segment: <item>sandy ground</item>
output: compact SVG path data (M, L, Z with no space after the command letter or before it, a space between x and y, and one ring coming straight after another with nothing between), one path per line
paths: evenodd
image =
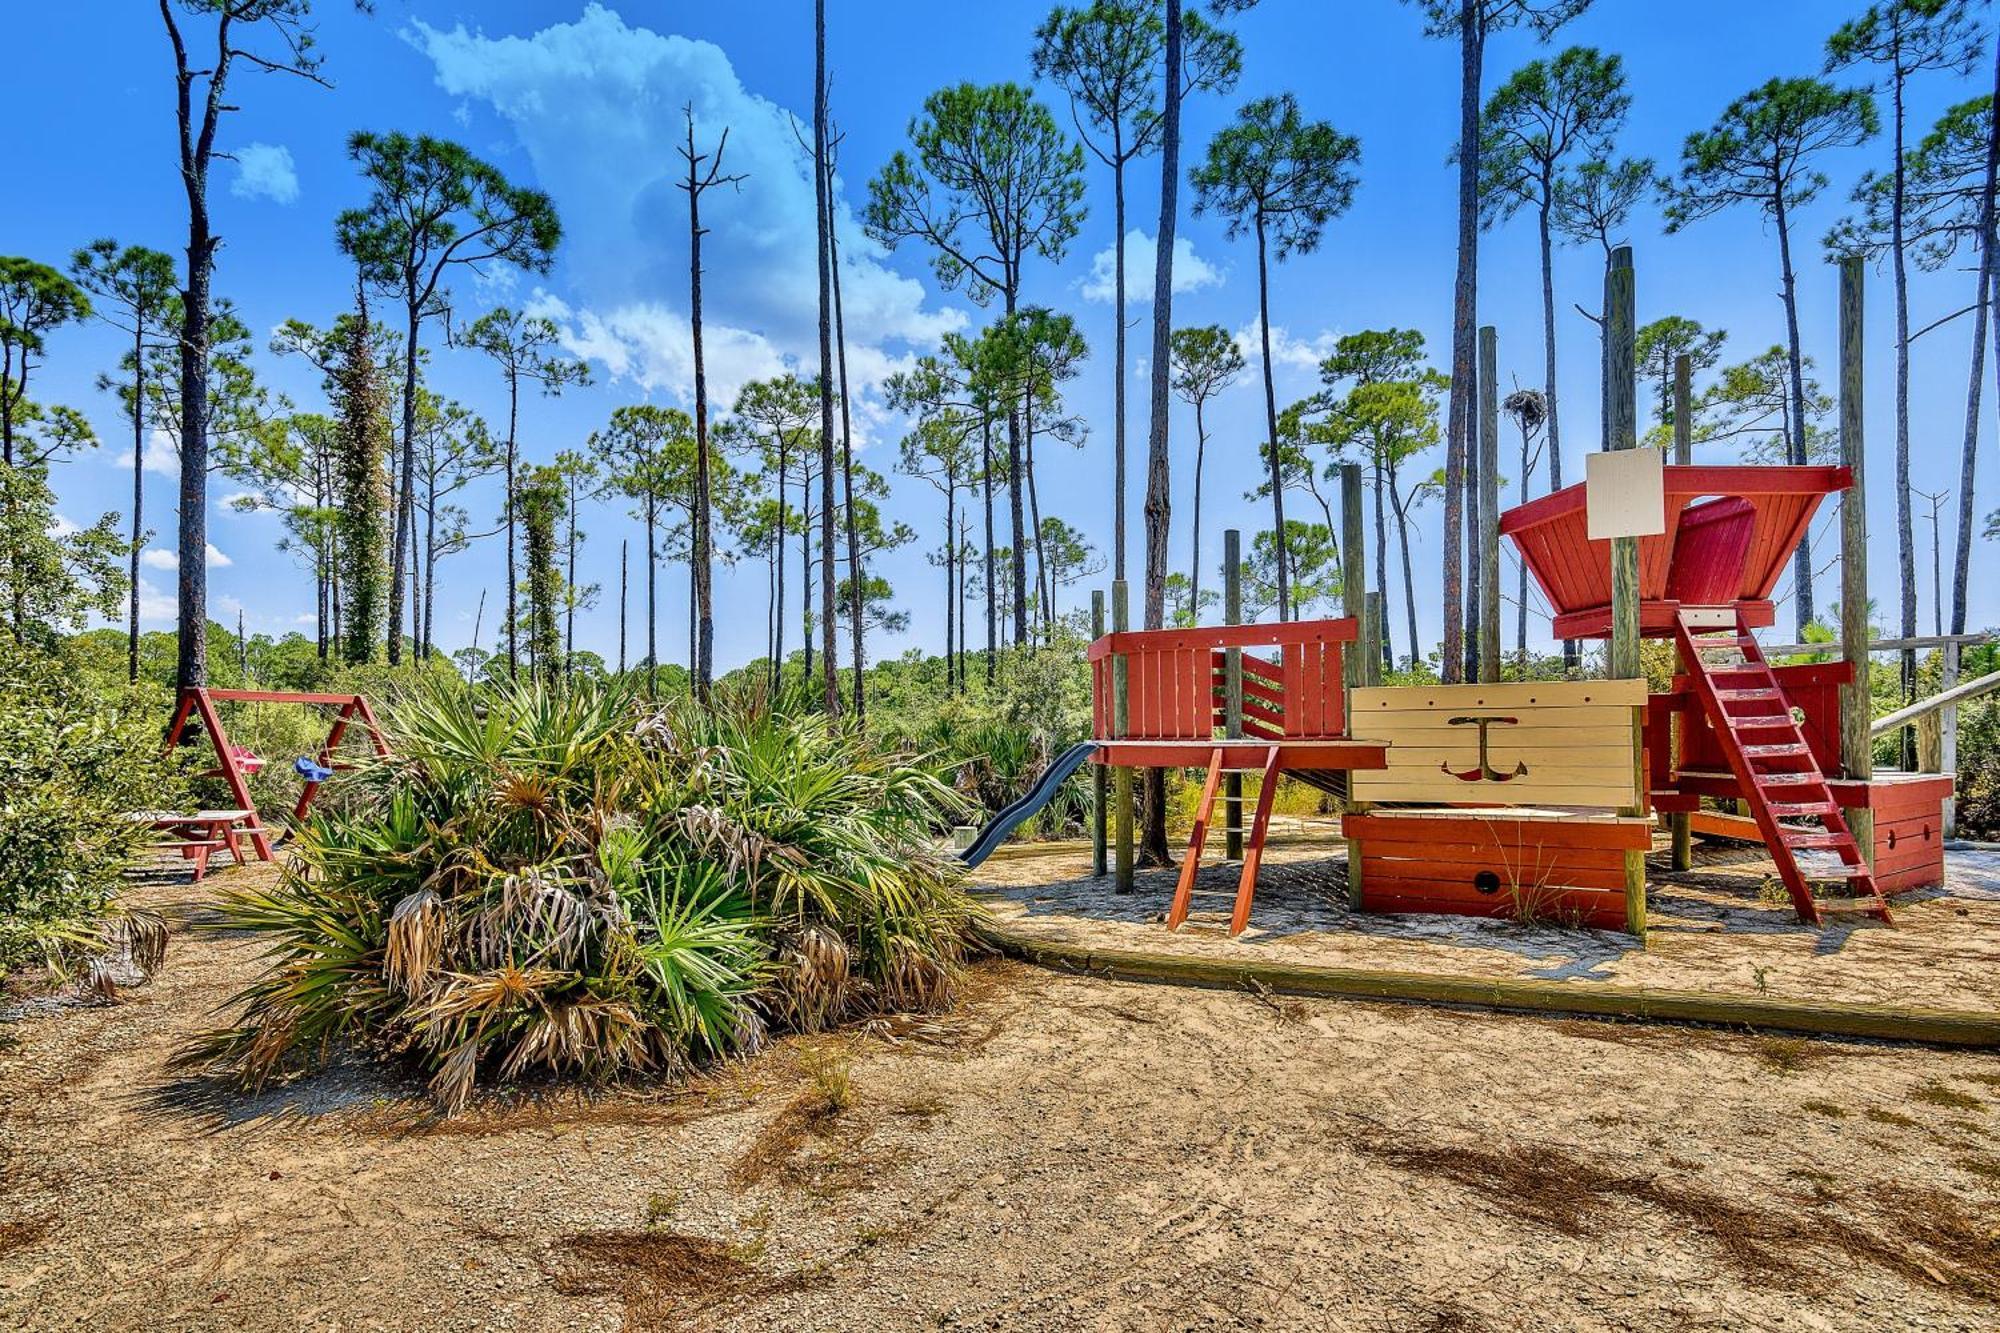
M1234 941L1225 933L1239 868L1213 855L1203 861L1190 921L1170 936L1161 924L1175 885L1174 871L1141 872L1133 894L1114 894L1110 879L1090 878L1087 849L992 859L977 872L975 886L998 922L1038 938L1093 947L1176 952L1230 959L1632 985L1814 1000L1847 1000L1947 1008L2000 1009L2000 851L1948 852L1946 885L1896 896L1894 929L1865 918L1842 918L1823 930L1799 924L1765 854L1736 844L1696 844L1693 871L1672 873L1664 839L1648 860L1650 935L1644 947L1624 933L1525 926L1501 920L1434 915L1387 916L1349 912L1345 906L1345 857L1338 841L1324 834L1269 849L1248 930Z
M1490 1329L1990 1329L2000 1322L2000 1058L1973 1054L1103 983L995 962L977 968L966 1003L951 1016L779 1047L689 1088L634 1090L592 1099L492 1100L455 1122L428 1121L409 1079L350 1065L251 1100L175 1079L165 1061L256 968L250 941L195 931L210 886L154 889L181 927L161 979L114 1008L17 1007L0 1029L0 1328L296 1329ZM1397 948L1467 948L1398 939Z

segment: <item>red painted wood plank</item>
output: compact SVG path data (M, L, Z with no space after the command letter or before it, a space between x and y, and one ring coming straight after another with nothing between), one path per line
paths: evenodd
M1515 821L1502 817L1400 817L1390 811L1343 815L1343 831L1346 837L1366 839L1379 836L1394 841L1454 841L1477 842L1497 837L1512 839L1515 824L1550 830L1545 840L1575 847L1605 847L1641 850L1651 848L1651 821L1636 820L1623 822L1568 820Z

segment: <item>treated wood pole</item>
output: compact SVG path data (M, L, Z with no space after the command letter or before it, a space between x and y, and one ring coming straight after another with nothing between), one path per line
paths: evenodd
M1674 462L1679 465L1691 465L1692 433L1691 381L1691 360L1688 354L1678 354L1674 361L1673 406L1673 434Z
M1367 583L1365 554L1366 534L1363 517L1362 474L1360 464L1342 463L1339 468L1343 568L1342 591L1342 615L1356 620L1358 627L1365 614ZM1365 636L1358 636L1350 652L1344 653L1344 681L1349 687L1365 683L1365 666L1368 656Z
M1097 877L1106 875L1108 867L1108 821L1109 775L1107 768L1101 764L1092 764L1093 811L1092 832L1092 874ZM1098 589L1091 593L1092 636L1094 641L1104 637L1106 626L1106 602L1104 590Z
M1232 528L1223 534L1223 553L1224 621L1230 626L1242 621L1240 531ZM1241 772L1231 771L1225 775L1225 858L1239 862L1243 855L1243 786ZM1225 649L1225 735L1233 740L1242 736L1243 685L1240 649Z
M1673 460L1677 465L1690 466L1692 447L1691 358L1685 353L1676 356L1673 369ZM1668 822L1671 838L1671 865L1677 872L1692 869L1691 814L1684 811L1669 814ZM1669 743L1678 747L1684 722L1676 713L1671 723L1672 737Z
M1684 466L1692 463L1691 359L1687 354L1676 355L1673 370L1673 462ZM1671 837L1671 865L1677 872L1692 869L1691 816L1690 812L1676 812L1667 816ZM1672 720L1672 738L1669 743L1678 747L1684 722L1677 713Z
M1630 246L1615 248L1606 276L1607 347L1605 392L1608 445L1613 450L1637 448L1636 347L1636 283ZM1639 652L1638 538L1618 537L1612 540L1612 629L1608 676L1613 679L1639 678L1642 674ZM1627 930L1643 939L1648 926L1643 852L1625 852L1625 874ZM1643 792L1643 710L1634 709L1633 730L1634 763Z
M1635 328L1635 277L1630 246L1615 248L1606 276L1607 344L1607 383L1605 397L1608 413L1608 445L1613 451L1637 447ZM1641 674L1639 659L1637 538L1621 537L1612 540L1612 630L1608 676L1613 679L1635 678Z
M1958 710L1956 704L1947 706L1940 711L1940 772L1955 774L1957 763L1957 732ZM1949 642L1942 647L1941 691L1949 691L1959 682L1961 646L1956 642ZM1943 801L1942 814L1943 837L1950 838L1956 835L1955 797L1948 797Z
M1384 602L1381 590L1370 590L1367 594L1363 627L1363 636L1366 648L1366 670L1362 684L1370 686L1380 685L1382 680L1382 623Z
M1479 681L1496 683L1500 678L1501 610L1499 580L1500 559L1498 525L1499 511L1499 396L1497 390L1497 332L1493 326L1483 326L1478 330L1479 466L1477 559L1480 567L1478 632L1480 645L1478 655Z
M1132 769L1119 764L1112 775L1116 849L1114 892L1131 893L1134 888ZM1129 731L1128 664L1123 654L1113 654L1113 728L1115 737L1124 738ZM1113 634L1126 632L1129 628L1129 597L1127 580L1117 579L1111 584Z
M1865 781L1872 776L1870 660L1868 633L1867 567L1863 411L1863 270L1861 257L1851 256L1841 260L1839 279L1840 421L1842 461L1852 472L1852 482L1842 499L1841 518L1842 569L1841 611L1843 654L1851 669L1851 679L1841 690L1841 755L1846 777ZM1871 866L1874 862L1873 813L1865 807L1848 812L1849 827Z

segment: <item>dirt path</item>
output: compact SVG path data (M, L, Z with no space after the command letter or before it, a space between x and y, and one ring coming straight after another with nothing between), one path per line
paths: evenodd
M1078 1328L1483 1329L1853 1328L1991 1329L2000 1318L2000 1060L1978 1055L1130 986L992 964L979 969L971 1001L949 1018L777 1049L691 1089L488 1105L458 1122L426 1124L407 1081L350 1067L250 1101L175 1081L165 1060L255 968L254 947L241 939L182 934L158 983L117 1008L36 1013L0 1028L0 1327L214 1329ZM177 917L201 914L179 887Z

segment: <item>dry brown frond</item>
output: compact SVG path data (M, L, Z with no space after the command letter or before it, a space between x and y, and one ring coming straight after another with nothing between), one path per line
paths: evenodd
M777 956L777 969L771 993L772 1007L780 1024L804 1032L822 1031L836 1023L847 1009L854 983L851 952L845 940L831 928L815 923L784 935Z
M443 962L447 913L439 893L427 887L405 896L393 909L387 923L383 968L385 981L392 990L415 999L427 990Z

